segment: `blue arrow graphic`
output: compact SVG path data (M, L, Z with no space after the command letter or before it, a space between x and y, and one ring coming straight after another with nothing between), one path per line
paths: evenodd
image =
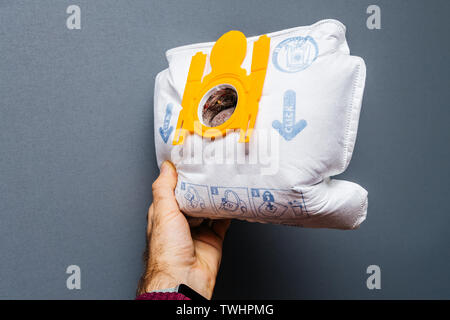
M173 130L173 126L169 126L172 115L173 104L171 103L166 106L166 114L165 114L163 126L159 128L159 131L162 138L165 144L166 142L166 145L169 138L169 137Z
M272 125L286 141L290 141L307 126L306 120L301 120L295 123L296 103L296 95L295 91L291 90L287 90L284 94L283 101L283 122L276 120L273 121Z

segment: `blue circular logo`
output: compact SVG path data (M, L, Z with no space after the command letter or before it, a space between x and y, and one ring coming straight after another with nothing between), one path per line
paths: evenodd
M304 37L300 36L289 38L278 44L273 53L272 61L275 67L282 72L291 73L302 71L310 66L318 56L318 48L317 44L313 38L309 36Z

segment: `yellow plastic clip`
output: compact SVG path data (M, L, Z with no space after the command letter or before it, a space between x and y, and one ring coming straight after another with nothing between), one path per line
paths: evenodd
M200 52L196 53L192 58L182 100L182 108L180 112L174 137L173 145L183 144L185 135L194 132L201 136L209 138L224 136L229 129L240 129L240 135L239 142L248 142L253 131L258 111L258 106L261 96L266 73L270 49L270 38L266 35L261 36L254 44L252 57L251 72L248 76L245 69L240 67L246 56L247 42L245 35L239 31L229 31L220 37L212 48L210 59L212 71L203 78L207 55ZM215 127L207 127L200 121L198 112L200 101L212 89L223 84L231 86L236 90L238 98L236 107L230 118L223 123Z

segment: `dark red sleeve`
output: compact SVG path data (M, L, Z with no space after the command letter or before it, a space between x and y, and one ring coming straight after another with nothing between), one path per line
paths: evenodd
M136 297L136 300L191 300L191 299L180 293L174 292L155 292L151 293L145 293Z

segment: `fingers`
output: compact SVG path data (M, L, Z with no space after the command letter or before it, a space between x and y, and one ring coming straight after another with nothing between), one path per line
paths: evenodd
M186 218L188 222L190 227L193 228L200 226L203 223L204 219L205 218L191 217L186 216Z
M231 219L223 219L219 220L215 220L212 225L212 228L214 232L222 241L223 242L226 232L228 229L230 225L231 221Z
M220 220L206 220L198 227L191 229L192 238L195 240L200 241L209 245L215 248L219 253L221 250L226 232L230 224L230 219L222 219Z
M153 200L153 204L154 208L153 213L153 222L161 217L161 215L168 216L175 214L181 214L175 197L174 190L176 186L177 182L177 175L176 171L174 167L169 161L166 161L162 164L160 174L156 181L152 184Z

